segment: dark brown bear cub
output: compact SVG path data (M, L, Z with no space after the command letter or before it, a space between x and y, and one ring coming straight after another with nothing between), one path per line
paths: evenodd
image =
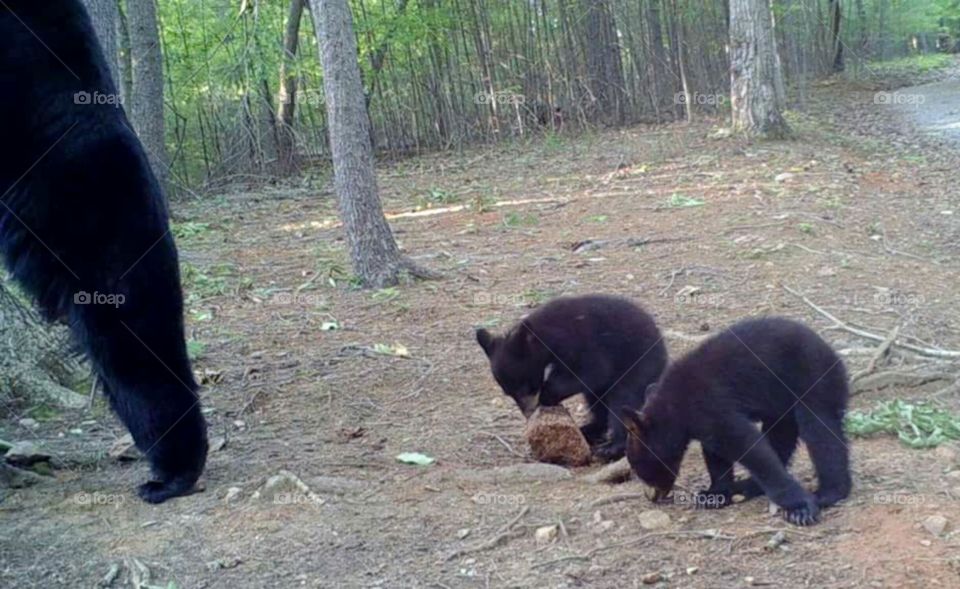
M847 447L842 426L848 396L847 375L840 358L822 338L801 323L781 318L762 318L742 321L711 338L670 367L650 392L641 413L627 413L629 435L627 455L633 470L663 498L671 491L690 439L700 441L712 484L699 493L694 504L712 507L725 507L737 493L749 498L763 494L783 509L784 519L800 526L816 523L820 509L848 497L851 487ZM799 438L807 445L819 482L819 489L811 495L786 470ZM750 472L751 478L735 481L733 467L738 462Z
M581 392L586 396L592 419L581 430L599 459L620 458L625 453L626 432L622 416L616 415L610 420L610 411L635 410L642 406L647 386L658 379L667 362L667 351L653 319L640 307L625 298L602 295L557 298L533 312L502 336L494 336L484 329L478 329L475 336L489 358L493 375L505 394L513 398L525 416L529 417L539 405L550 406Z

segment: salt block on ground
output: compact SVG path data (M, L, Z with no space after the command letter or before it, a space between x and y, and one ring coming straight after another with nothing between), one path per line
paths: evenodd
M591 459L591 451L589 445L567 410L562 406L541 407L533 413L526 426L525 435L534 456L538 461L573 466L587 465Z

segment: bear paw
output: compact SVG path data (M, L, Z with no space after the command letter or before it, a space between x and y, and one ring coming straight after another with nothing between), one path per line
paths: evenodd
M798 506L787 508L783 507L783 516L785 520L792 524L799 526L807 526L815 524L819 521L819 509L816 499L811 496L804 499L802 504Z

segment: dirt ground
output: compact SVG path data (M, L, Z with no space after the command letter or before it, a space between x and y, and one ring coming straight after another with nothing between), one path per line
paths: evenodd
M783 143L749 143L722 133L720 120L642 127L405 160L380 166L380 185L403 250L445 277L378 291L354 289L326 178L306 176L302 185L242 191L175 206L183 259L197 271L184 276L190 299L189 329L207 385L202 394L213 437L226 444L211 454L202 493L154 507L136 500L131 489L147 475L144 462L114 462L104 452L124 430L99 402L93 412L43 415L36 430L17 425L21 415L7 414L0 423L0 439L35 439L61 460L54 482L0 494L0 587L96 586L133 587L740 587L959 587L960 578L960 459L955 448L912 450L890 437L851 440L855 488L846 504L827 510L819 526L796 529L770 513L764 498L715 512L647 502L641 483L592 484L583 478L597 466L568 472L528 467L521 414L497 389L472 332L479 324L500 331L553 295L602 291L628 296L645 305L665 332L672 357L690 348L694 338L750 315L779 314L808 321L844 354L850 372L865 368L877 343L838 328L789 289L849 324L884 336L896 325L926 346L960 350L958 151L923 133L903 110L875 103L873 90L826 82L814 88L805 114L790 115L799 138ZM885 398L930 399L951 410L960 410L960 394L945 381L917 387L893 386L856 395L852 408L869 408ZM707 476L695 446L684 461L680 490L704 487ZM310 489L281 485L279 493L260 488L281 471L293 472ZM948 373L955 365L898 353L893 364L925 364ZM421 452L437 459L430 467L400 464L400 452ZM946 532L936 537L920 524L932 514L947 518ZM792 467L809 486L816 484L805 451ZM555 525L558 537L538 543L536 530Z

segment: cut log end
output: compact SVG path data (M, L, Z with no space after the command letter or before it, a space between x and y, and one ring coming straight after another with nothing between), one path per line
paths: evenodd
M567 410L561 406L538 408L530 418L527 424L525 436L533 454L537 461L570 466L583 466L591 461L591 453L589 445Z

